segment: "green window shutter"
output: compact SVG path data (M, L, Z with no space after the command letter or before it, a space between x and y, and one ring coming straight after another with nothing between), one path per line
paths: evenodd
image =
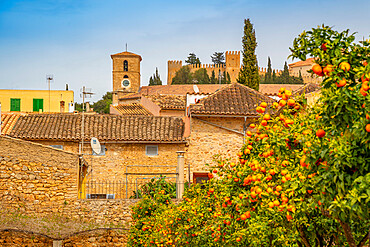
M33 99L33 111L35 112L39 112L40 108L41 109L43 113L43 99Z
M11 104L10 104L11 106L10 111L20 111L20 99L17 99L11 98Z

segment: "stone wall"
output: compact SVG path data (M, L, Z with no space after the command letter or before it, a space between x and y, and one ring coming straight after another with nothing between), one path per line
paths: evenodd
M55 239L48 236L31 232L15 230L6 230L0 231L0 246L5 247L49 247L53 246L68 247L87 247L122 246L126 246L127 238L127 231L119 229L95 229L97 230L85 231L81 232L67 236L61 239Z
M243 134L236 133L210 124L203 121L210 122L221 126L241 132L243 131L244 118L220 117L191 117L191 133L189 139L189 146L185 155L187 162L190 162L192 168L192 172L206 172L210 169L204 164L213 164L213 156L218 154L223 158L229 158L236 162L237 160L237 155L243 144ZM246 125L251 121L251 119L247 119Z

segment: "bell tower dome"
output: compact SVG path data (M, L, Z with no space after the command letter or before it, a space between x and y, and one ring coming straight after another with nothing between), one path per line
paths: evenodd
M140 63L142 60L141 56L130 52L123 52L111 55L113 66L112 74L113 82L113 95L112 104L116 106L119 102L119 99L125 95L131 93L138 93L140 86Z

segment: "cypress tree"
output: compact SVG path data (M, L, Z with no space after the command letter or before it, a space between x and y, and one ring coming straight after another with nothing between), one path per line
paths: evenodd
M291 82L290 78L289 71L287 64L287 62L285 62L284 67L284 69L280 77L281 77L282 84L290 84L290 80Z
M276 78L277 80L275 71L274 69L272 76L272 84L278 83L275 81L277 81Z
M259 88L260 78L258 72L258 66L257 57L255 52L257 45L255 31L249 19L245 19L244 22L244 34L242 40L242 44L243 50L242 54L243 58L243 66L239 73L237 80L237 82L245 85L256 90L260 89Z
M154 75L153 73L153 77L151 76L149 80L149 86L158 85L162 85L162 80L161 82L160 76L158 72L158 68L156 68L156 71Z
M265 75L265 83L271 83L272 77L272 70L270 57L268 57L268 64L267 71Z
M212 84L216 84L217 82L217 78L216 78L214 70L213 70L211 75L210 82Z

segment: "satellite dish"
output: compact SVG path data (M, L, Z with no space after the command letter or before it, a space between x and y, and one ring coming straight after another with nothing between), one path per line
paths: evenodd
M97 138L93 137L92 139L91 137L91 147L93 151L97 154L100 154L101 152L101 147L100 143Z
M197 85L193 85L193 89L195 93L199 93L200 92L198 86Z

